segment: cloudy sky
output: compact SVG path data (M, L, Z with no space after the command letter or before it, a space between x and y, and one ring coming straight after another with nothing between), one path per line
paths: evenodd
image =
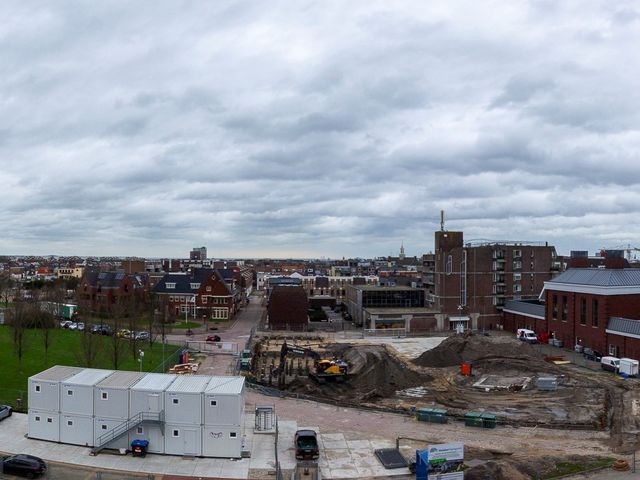
M465 240L541 240L556 245L559 252L625 245L640 246L640 130L640 8L632 1L377 1L178 1L13 1L0 3L0 254L42 254L186 256L192 247L206 245L212 257L289 256L326 257L396 255L402 241L411 256L431 251L441 209L446 210L446 228L465 231Z

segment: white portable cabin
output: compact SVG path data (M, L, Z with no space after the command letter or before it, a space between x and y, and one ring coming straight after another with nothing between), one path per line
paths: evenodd
M141 412L156 413L160 413L164 412L164 392L171 384L176 379L176 375L149 373L144 376L135 384L131 386L129 390L130 398L130 418ZM143 423L129 432L129 442L139 439L149 441L148 451L154 453L164 453L165 442L164 437L165 427L155 423Z
M237 426L242 425L243 421L244 407L244 391L245 381L244 377L237 376L235 377L212 377L204 393L203 399L204 425L219 426L227 425L232 426Z
M54 366L28 378L28 409L44 410L57 413L60 413L60 383L82 371L83 369L78 367L58 366ZM30 430L28 435L32 436ZM40 438L35 436L32 438Z
M59 442L60 438L59 424L60 414L57 412L52 412L43 410L39 410L30 408L28 412L28 437L31 438Z
M92 447L94 444L94 420L93 416L83 415L68 414L60 413L60 442L62 443Z
M210 382L211 377L205 376L182 375L177 377L173 383L167 388L164 394L165 398L165 422L168 424L179 424L196 425L200 426L203 423L202 418L202 395Z
M94 386L115 372L111 370L89 369L84 369L75 375L61 382L60 391L60 410L61 414L70 415L77 415L94 416Z
M124 421L129 419L129 390L131 386L135 384L147 374L145 373L126 371L117 371L95 385L94 392L94 416L102 418L119 420Z
M640 369L640 362L637 360L629 358L620 358L619 365L619 373L624 374L630 376L638 376Z
M123 424L126 420L100 417L94 417L93 422L94 441L93 445L96 446L101 443L101 436L107 434L118 427ZM110 442L106 447L112 449L129 448L129 444L128 435L124 434L116 440Z
M201 425L189 424L175 424L165 423L165 454L192 456L202 456L202 433L203 429Z
M202 456L209 457L241 458L243 435L243 428L240 426L216 426L206 425L203 427L202 448Z

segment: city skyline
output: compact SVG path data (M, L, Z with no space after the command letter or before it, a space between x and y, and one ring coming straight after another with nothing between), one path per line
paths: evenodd
M445 228L464 232L465 239L547 241L560 253L640 246L638 162L640 96L635 88L638 69L634 45L640 44L640 11L632 2L431 2L352 2L347 12L339 2L248 2L241 5L210 3L27 3L15 1L0 5L2 19L0 99L4 113L0 121L0 255L184 257L192 246L205 245L214 258L331 258L397 255L402 243L409 257L433 251L434 232L440 229L440 210L445 210Z

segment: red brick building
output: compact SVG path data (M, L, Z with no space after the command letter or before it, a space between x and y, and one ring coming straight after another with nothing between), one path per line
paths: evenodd
M162 304L167 306L170 315L177 318L181 317L201 319L205 317L215 319L230 319L235 315L237 308L233 287L224 280L218 271L211 269L196 269L190 273L173 273L165 274L161 280L156 284L153 291L157 301Z
M126 274L123 272L102 272L95 270L88 270L84 272L77 288L77 296L80 308L84 310L96 313L106 313L111 311L114 305L118 304L130 306L136 302L144 302L144 287L142 277Z
M271 292L268 304L268 320L269 328L273 330L282 330L305 331L308 329L308 299L303 286L290 285L292 286L275 286Z
M508 300L533 299L537 298L545 282L551 279L560 270L560 264L556 260L556 248L545 243L519 242L505 242L463 243L463 232L449 231L436 231L435 236L435 251L434 258L423 258L423 278L427 279L425 286L428 292L434 292L427 299L427 305L440 311L438 322L445 325L445 329L454 329L461 323L465 328L480 329L490 329L502 325L502 310Z

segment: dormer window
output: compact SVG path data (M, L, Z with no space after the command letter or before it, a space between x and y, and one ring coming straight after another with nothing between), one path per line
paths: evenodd
M176 285L176 283L166 283L166 288L169 289L175 289Z
M200 288L200 283L191 283L190 285L191 289L196 290Z

